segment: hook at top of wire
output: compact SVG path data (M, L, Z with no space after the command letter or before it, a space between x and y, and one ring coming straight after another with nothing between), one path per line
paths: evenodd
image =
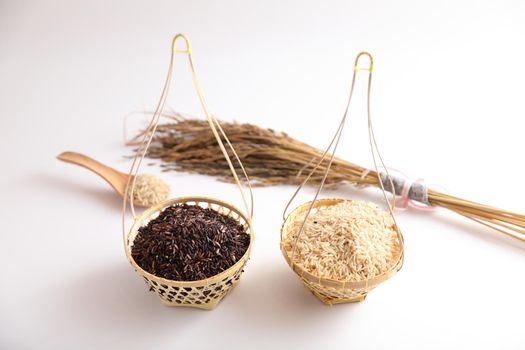
M362 52L360 52L356 57L354 66L354 70L355 72L360 71L368 71L372 74L374 62L371 54L365 51ZM369 66L367 67L360 67L359 64L360 57L367 56L369 59Z
M177 53L183 53L190 54L192 53L191 44L190 40L189 39L186 34L182 33L179 33L173 38L172 43L172 51L174 54ZM177 50L177 39L182 38L186 45L186 48L183 50Z

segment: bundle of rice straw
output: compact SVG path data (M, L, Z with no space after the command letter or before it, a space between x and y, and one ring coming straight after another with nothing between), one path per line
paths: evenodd
M292 138L284 133L250 124L221 121L221 125L235 148L254 185L265 186L301 183L322 156L323 151ZM158 126L153 143L147 153L147 157L161 160L164 171L173 170L214 176L224 181L231 182L231 177L224 159L220 154L217 143L205 120L196 119L173 112L169 115L165 115L168 121ZM463 199L431 189L427 189L423 184L411 183L407 192L408 197L425 205L445 208L453 211L462 216L492 228L504 234L525 242L525 215L496 208ZM380 187L380 180L386 190L392 192L390 179L386 175L335 157L325 184L334 187L345 184ZM310 179L309 184L314 186L319 184L326 170L330 154L326 161L321 163ZM400 195L407 186L406 179L395 177L391 179L396 193ZM144 130L126 144L136 146Z

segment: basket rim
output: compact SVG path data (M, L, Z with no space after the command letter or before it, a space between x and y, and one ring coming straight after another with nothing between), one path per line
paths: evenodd
M400 242L400 253L396 261L391 268L381 274L369 279L359 281L337 280L317 276L307 271L296 263L291 261L291 257L287 253L283 243L283 235L285 227L292 217L296 215L299 210L311 204L311 200L296 207L289 213L281 226L281 230L280 249L287 263L297 275L309 282L318 284L329 288L348 289L354 289L371 288L376 286L393 276L396 272L400 270L404 261L404 242L402 234L397 224L394 227ZM321 206L329 206L346 201L355 201L351 199L341 198L324 198L315 200L314 208Z
M125 248L127 257L132 266L140 275L158 283L166 285L175 285L181 287L193 287L204 286L219 282L232 275L236 271L243 267L249 258L253 242L255 237L253 230L251 219L243 212L235 206L227 202L215 198L204 196L182 196L169 199L161 202L147 209L140 215L135 218L134 222L129 231L126 240ZM172 205L181 203L195 202L195 204L204 203L215 204L230 209L244 219L247 223L249 227L249 231L250 241L247 249L243 256L232 266L216 275L204 279L192 281L184 281L172 280L157 276L144 270L134 260L131 254L132 243L130 236L140 228L145 220L155 213Z

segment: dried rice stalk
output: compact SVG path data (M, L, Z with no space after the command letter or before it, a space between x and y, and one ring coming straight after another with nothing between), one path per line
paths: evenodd
M324 208L308 216L301 237L294 249L294 241L304 219L304 215L296 218L293 224L292 234L287 235L284 240L284 247L290 256L295 248L294 262L310 273L321 278L354 282L371 279L388 271L396 262L401 250L401 244L398 238L391 215L381 210L373 203L361 201L344 201L335 205Z
M222 127L234 146L253 184L260 186L267 186L283 184L300 184L324 152L292 138L284 133L248 124L221 122ZM209 130L206 121L185 117L177 113L165 117L171 121L159 125L153 143L148 151L147 157L161 160L164 171L173 170L214 176L224 181L231 182L231 177L225 160L222 156L214 136ZM431 205L446 208L470 219L525 242L525 215L511 212L448 195L428 188L428 201ZM379 187L379 176L376 172L335 157L326 181L327 186L336 186L348 183L365 186L371 185ZM310 179L309 184L318 185L324 174L328 161L322 163ZM134 146L143 132L127 143ZM234 164L239 169L238 164Z

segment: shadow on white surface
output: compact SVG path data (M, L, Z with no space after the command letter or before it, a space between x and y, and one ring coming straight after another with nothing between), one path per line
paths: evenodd
M234 318L250 325L253 333L268 330L270 334L280 338L286 343L293 344L307 333L311 337L328 329L332 329L344 319L345 324L351 323L353 317L357 316L356 311L365 305L358 303L339 305L331 307L322 303L301 283L299 279L285 264L279 264L268 262L267 267L263 270L248 271L246 278L220 307L225 308L230 308ZM255 342L268 343L267 339L256 339Z
M473 238L479 240L489 243L492 245L513 251L519 254L523 254L525 251L525 242L519 241L519 240L508 236L495 230L467 219L460 216L455 217L452 215L445 215L445 213L437 213L429 220L436 220L438 225L442 226L447 229L454 230ZM418 215L424 216L424 213L418 213ZM443 211L447 211L444 208Z
M167 331L172 335L182 334L192 326L193 322L206 316L206 311L183 308L173 308L166 306L159 301L154 293L148 291L146 284L136 274L129 265L121 264L117 266L100 267L82 275L63 286L58 287L56 293L60 294L66 304L61 310L68 310L74 329L92 332L117 339L127 333L133 338L137 334L145 332L149 335L161 334Z
M102 207L102 209L109 210L113 212L120 213L122 206L122 199L104 180L100 179L100 185L91 185L67 176L58 176L46 173L39 173L31 176L28 182L38 190L58 192L65 196L74 195L69 198L76 198L75 200L91 202Z
M249 270L236 288L212 311L180 307L170 307L162 304L154 293L149 292L146 285L128 265L120 264L116 266L100 266L71 280L64 285L53 288L52 294L63 303L56 313L63 313L55 316L59 319L69 321L64 327L83 334L94 334L117 341L125 335L131 340L135 339L139 344L143 337L154 338L186 336L203 328L213 326L210 335L231 331L232 327L243 329L247 336L257 333L261 330L271 330L272 334L279 334L285 340L291 341L305 332L319 332L340 322L343 316L346 324L351 322L352 314L361 304L350 304L333 307L326 306L318 300L303 286L292 272L283 268L269 268L264 271ZM156 340L150 341L151 346Z

